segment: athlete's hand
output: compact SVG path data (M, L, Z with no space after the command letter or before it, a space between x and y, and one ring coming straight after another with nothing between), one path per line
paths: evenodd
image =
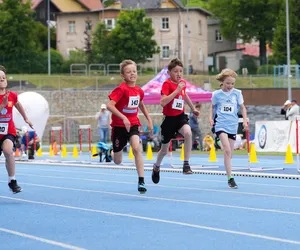
M244 131L248 130L248 122L243 122L243 125Z
M210 126L213 127L214 123L214 120L210 119L209 122L210 122Z
M26 119L25 122L33 129L34 129L33 126L33 125L30 120Z
M182 91L181 90L185 87L185 83L182 79L178 84L177 89L176 89L178 93Z
M147 128L148 126L149 135L152 136L153 134L153 125L151 119L149 122L148 120Z
M131 125L130 122L127 117L124 117L123 120L123 122L128 133L129 131L130 133L130 129Z
M5 107L8 103L8 98L10 91L7 91L4 96L3 99L2 103L4 106Z
M199 117L200 113L200 111L195 109L195 110L192 111L193 114L197 117Z

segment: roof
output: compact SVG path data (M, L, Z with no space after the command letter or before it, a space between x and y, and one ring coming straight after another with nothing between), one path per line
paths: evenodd
M85 7L80 3L76 1L72 0L62 0L64 1L58 0L51 0L52 4L54 4L57 8L58 9L62 12L72 12L79 11L77 12L85 11L88 9Z
M102 9L103 7L101 1L101 0L54 0L49 0L62 12L73 12L80 11L78 12L89 10ZM36 9L40 3L44 1L45 0L31 0L33 5L32 4L32 9Z
M247 43L243 44L238 44L235 46L239 49L244 49L243 52L244 55L248 55L258 57L260 56L259 49L259 43ZM272 53L272 49L268 47L267 52L270 56Z
M151 9L160 8L161 4L161 1L159 0L146 0L148 1L142 0L121 0L122 6L122 8L138 8ZM183 7L179 0L171 0L169 1L175 3L173 4L180 6L178 7Z
M102 9L103 7L103 6L100 0L76 0L82 3L84 5L90 10Z

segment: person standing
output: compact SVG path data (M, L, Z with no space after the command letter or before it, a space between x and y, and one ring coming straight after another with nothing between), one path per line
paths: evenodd
M213 92L212 97L212 103L210 107L209 118L210 123L211 127L214 127L216 135L218 136L221 142L224 154L224 163L228 180L228 186L231 188L239 188L232 176L232 153L234 149L234 145L236 138L238 127L239 122L238 111L241 110L241 114L243 118L243 126L244 130L248 129L247 114L246 108L245 108L243 96L241 90L234 88L237 75L233 70L229 69L224 69L221 73L216 76L216 79L222 83L222 88L217 90Z
M289 108L286 112L286 117L288 120L295 121L297 116L299 116L299 107L297 103L297 100L293 99L295 100L292 100Z
M23 126L22 129L23 135L21 139L21 144L22 150L25 154L27 150L28 152L28 159L34 159L35 150L36 152L40 147L40 139L38 135L33 130L29 131L28 132L28 128L25 126Z
M189 120L189 124L191 128L192 136L192 143L194 144L196 137L198 138L199 150L203 151L203 140L201 131L199 125L199 116L196 115L192 112L190 112ZM200 113L201 106L198 102L195 106L195 107ZM192 145L192 149L196 149L193 147Z
M160 180L160 166L163 159L168 152L170 141L174 137L176 133L180 133L184 138L184 151L183 174L193 174L189 162L192 145L192 138L191 127L189 126L188 117L184 112L185 101L190 108L192 113L198 116L199 112L194 106L187 93L186 92L185 81L183 78L183 72L184 70L182 62L177 58L172 60L168 65L168 73L170 78L165 81L162 86L160 103L163 108L164 119L161 125L161 135L162 139L161 149L159 150L155 164L153 165L152 178L153 183L157 184Z
M289 100L287 100L282 107L281 110L280 114L285 116L285 120L289 120L288 119L286 116L287 111L289 110L291 105L291 101Z
M138 177L138 191L144 194L147 190L144 179L144 165L143 156L140 147L139 126L141 126L138 116L138 109L141 110L148 122L148 130L150 134L153 133L153 124L148 112L143 102L144 92L140 87L136 85L137 77L137 66L135 62L131 60L124 60L120 65L121 76L124 81L108 95L110 100L107 105L108 110L112 112L112 121L111 125L112 129L112 143L113 145L112 158L115 164L121 164L123 149L129 140L135 160L135 165L137 169Z
M10 189L14 194L22 191L22 188L17 184L15 166L15 161L13 151L14 143L16 139L16 130L15 125L13 119L13 107L15 106L16 108L22 116L25 122L32 128L34 128L32 124L29 120L22 105L18 100L18 96L17 93L5 90L7 86L6 71L3 65L0 69L0 129L1 127L0 136L0 156L3 151L6 160L5 162L8 175L8 185Z
M100 140L100 142L107 143L108 136L110 123L110 113L107 109L107 108L106 104L102 104L99 113L98 111L95 117L98 123L98 129Z

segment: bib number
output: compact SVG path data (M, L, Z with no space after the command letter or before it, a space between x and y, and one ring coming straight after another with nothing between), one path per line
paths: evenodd
M140 96L130 96L129 99L128 108L138 108L140 100Z
M234 106L230 104L223 104L221 107L221 113L230 114L234 113Z
M172 106L173 109L179 110L183 110L184 106L184 100L180 99L174 99Z
M6 123L0 123L0 134L2 135L6 135L8 132L8 124Z

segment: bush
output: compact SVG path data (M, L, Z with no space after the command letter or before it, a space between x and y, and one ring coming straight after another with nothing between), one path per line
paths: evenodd
M257 74L258 74L262 75L273 74L274 70L274 65L266 65L268 64L260 66L259 67L257 70Z

